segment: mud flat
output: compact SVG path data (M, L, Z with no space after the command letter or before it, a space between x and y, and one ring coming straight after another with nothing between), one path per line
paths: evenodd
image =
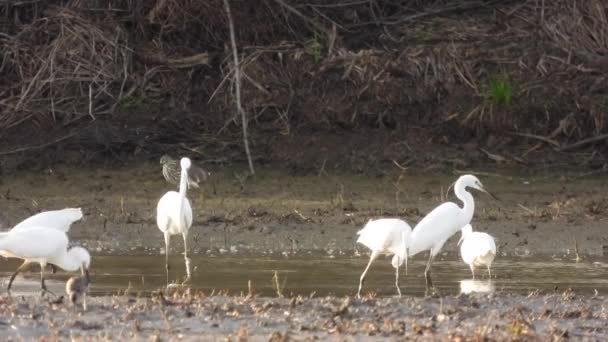
M419 340L528 340L557 341L570 339L583 340L607 340L608 334L605 323L608 318L608 300L603 296L579 296L570 291L548 294L532 293L527 296L495 293L425 298L410 297L396 298L375 298L371 296L361 299L346 297L311 298L307 297L275 298L248 296L235 297L183 292L164 297L158 294L145 298L128 295L121 295L89 298L87 311L64 303L56 303L36 296L12 298L4 296L0 298L0 331L5 341L36 340L40 341L59 340L134 340L237 341L299 341L310 340L353 341L414 339Z

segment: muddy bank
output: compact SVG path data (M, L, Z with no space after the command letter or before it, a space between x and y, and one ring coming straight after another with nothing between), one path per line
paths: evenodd
M605 326L607 300L604 296L584 297L569 291L561 293L543 294L533 293L527 296L503 294L450 296L439 298L380 298L368 297L360 300L349 297L310 298L306 297L283 298L231 297L196 293L191 295L176 293L166 298L156 295L150 298L139 298L133 295L89 298L87 311L37 297L10 298L0 296L0 311L3 317L0 323L0 330L7 340L61 339L84 340L116 339L209 341L230 340L246 341L331 340L359 341L410 338L429 340L509 340L514 339L537 340L605 340L608 336Z
M393 165L377 175L344 173L328 169L313 175L296 176L287 168L271 165L259 169L256 177L246 177L246 165L209 166L212 176L202 189L189 192L195 216L190 235L190 247L195 254L212 255L228 254L347 255L365 251L355 243L355 234L370 217L395 216L403 218L413 225L435 206L445 200L444 192L463 170L446 173L427 171L402 171ZM44 210L75 206L83 207L85 218L71 228L71 239L87 246L96 254L157 254L164 244L155 222L155 206L163 193L174 188L162 179L159 164L150 162L118 168L77 169L60 167L48 168L41 172L24 172L3 177L0 187L0 207L7 227L34 213ZM575 249L582 255L604 255L608 249L608 240L604 232L608 211L608 200L604 190L605 174L587 176L575 170L556 173L525 174L502 169L498 170L468 170L478 175L486 187L498 195L502 201L495 201L484 194L476 193L476 210L473 222L474 229L488 232L496 237L500 255L506 256L531 256L540 255L574 257ZM446 254L456 252L456 237L444 246ZM173 254L183 248L181 239L172 239Z

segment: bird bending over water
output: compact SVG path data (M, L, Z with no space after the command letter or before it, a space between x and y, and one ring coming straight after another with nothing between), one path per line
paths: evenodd
M178 184L180 179L181 173L180 167L177 161L168 155L164 154L160 159L160 163L162 166L162 172L164 177L166 181L172 184ZM191 187L198 188L201 181L206 181L209 173L203 169L194 165L192 163L188 172L188 186Z
M360 293L367 273L373 261L381 254L393 255L392 264L396 271L395 280L395 284L399 296L401 296L401 291L399 285L399 268L405 261L406 272L407 274L407 250L410 239L411 227L403 220L392 218L382 218L384 219L369 220L363 229L357 232L359 236L357 242L362 244L371 250L370 260L361 276L357 296L360 297Z
M474 266L487 266L489 280L491 277L491 265L496 255L496 245L493 237L486 233L482 232L473 232L471 224L467 224L462 229L462 235L459 241L460 246L461 256L464 262L469 265L472 273L473 279L475 279Z
M423 251L429 251L429 258L424 272L427 288L433 287L430 269L434 258L440 251L445 242L460 229L471 221L474 213L475 206L473 197L471 193L467 191L467 188L476 189L486 193L495 198L494 196L487 191L477 177L470 175L463 175L455 182L454 191L456 195L463 203L463 208L459 207L456 203L450 202L443 203L435 208L420 221L415 227L411 235L411 242L409 246L409 256L411 257Z
M39 263L41 267L41 287L44 292L48 292L45 284L44 269L47 264L53 264L67 271L75 271L83 267L88 270L91 258L89 253L86 249L79 247L74 247L68 250L68 238L65 232L57 229L45 227L31 227L26 229L0 233L0 250L8 256L23 259L24 263L14 272L10 278L7 289L9 292L13 282L18 273L26 269L31 264L35 262Z
M171 235L181 234L184 242L184 254L187 276L186 280L189 280L191 275L190 268L190 260L187 254L187 237L190 226L191 227L193 218L191 205L187 197L188 179L188 172L191 166L191 162L189 158L182 158L180 162L181 170L179 192L169 191L162 196L157 205L157 223L159 230L164 233L165 247L167 284L169 284L169 265L168 261L169 253L169 244Z

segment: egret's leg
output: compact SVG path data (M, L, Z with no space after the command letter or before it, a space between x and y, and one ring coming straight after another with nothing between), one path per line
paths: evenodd
M433 283L432 282L430 269L434 258L433 251L431 250L430 252L428 261L424 272L427 290L430 287L434 287Z
M45 284L44 271L46 265L41 264L40 276L41 282L41 290L42 288L41 296L48 292L54 296L56 296L52 291L48 290Z
M396 269L395 283L399 297L403 296L402 295L399 285L399 266L398 266L394 269ZM399 259L397 256L397 265L399 265Z
M489 279L491 279L491 276L490 265L487 265L488 275Z
M23 261L25 262L19 267L17 269L11 276L7 287L7 292L11 293L10 292L10 290L13 282L15 278L18 274L19 273L24 270L28 267L30 266L31 262L27 261Z
M86 299L87 301L87 295L86 290L83 294L83 310L86 311L87 309L87 304Z
M165 254L166 268L166 280L167 286L169 283L169 252L170 234L166 231L164 232L165 248Z
M190 259L188 258L187 237L188 232L185 232L181 235L183 235L184 247L184 253L185 263L187 275L186 279L183 281L186 282L191 279L191 270Z
M49 264L50 267L53 275L54 274L57 272L56 266L53 264Z
M472 264L470 264L470 268L472 272L473 281L474 280L475 280L474 265Z
M365 269L360 278L360 281L358 290L357 297L360 298L360 293L362 288L363 282L364 284L366 274L368 271L373 261L379 256L379 252L375 251L373 251L370 257L370 259Z

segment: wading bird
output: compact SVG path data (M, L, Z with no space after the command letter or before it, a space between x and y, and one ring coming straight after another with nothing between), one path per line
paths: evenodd
M446 241L459 230L464 226L470 222L473 216L475 206L473 196L467 190L468 187L487 193L491 196L496 199L492 194L485 190L481 182L474 175L463 175L455 182L454 189L457 198L463 202L463 206L461 209L456 203L450 202L443 203L434 209L421 220L414 228L411 235L411 242L409 246L409 256L411 257L423 251L429 251L429 259L424 271L427 289L433 286L430 269L434 258L439 252Z
M396 271L395 280L395 284L399 296L401 296L401 291L399 285L399 268L405 261L406 272L407 274L407 249L410 241L411 227L403 220L392 218L382 218L384 219L369 220L363 229L357 232L359 236L357 242L362 244L371 250L370 260L361 276L357 296L360 297L360 293L367 273L373 261L381 254L389 255L393 255L392 264Z
M75 305L79 297L82 297L83 310L86 311L87 307L86 298L89 287L90 281L90 276L88 270L81 266L81 276L71 277L66 283L66 293L69 299L73 306Z
M79 247L74 247L68 250L68 238L65 232L57 229L45 227L30 227L30 228L2 233L0 233L0 249L10 257L23 259L24 263L14 272L10 278L7 289L9 292L13 282L18 273L24 270L32 263L36 262L40 264L41 268L41 287L44 292L48 291L45 285L44 272L45 264L52 264L65 270L70 272L78 270L82 267L88 269L90 265L90 255L86 249Z
M181 172L179 192L169 191L162 196L157 205L157 223L158 227L164 235L165 245L166 267L167 285L169 282L169 244L171 235L181 234L184 242L184 254L187 276L186 281L190 279L191 274L190 269L190 260L187 255L187 239L188 231L192 224L193 219L191 206L187 197L188 179L188 171L191 166L191 162L189 158L182 158L180 162Z
M491 265L496 255L496 245L493 237L486 233L482 232L473 232L472 225L468 224L462 228L462 235L459 241L462 260L469 265L474 281L475 277L474 266L487 266L489 280L491 278Z
M181 172L178 165L177 161L168 155L163 155L160 159L160 163L162 166L162 172L164 177L166 181L172 184L178 184L180 180ZM201 181L206 181L209 173L203 169L194 165L192 163L188 172L188 186L191 187L198 188Z
M83 218L83 216L81 208L65 208L65 209L46 211L36 214L27 218L16 225L10 230L12 232L33 227L44 227L56 229L67 233L73 223ZM5 251L0 250L0 256L9 257ZM53 273L57 272L54 265L50 264Z

